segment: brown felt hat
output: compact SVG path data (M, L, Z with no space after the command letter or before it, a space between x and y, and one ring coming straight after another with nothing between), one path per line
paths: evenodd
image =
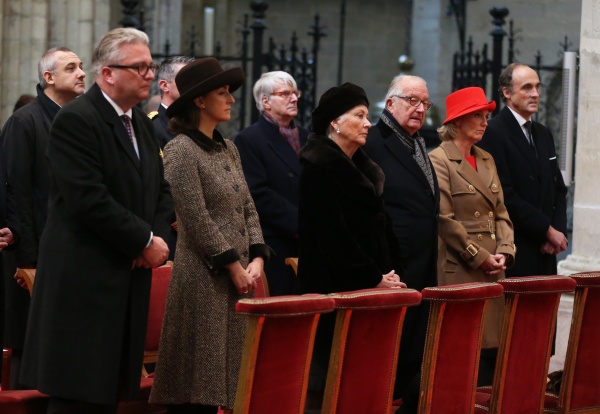
M198 59L184 66L178 73L175 78L175 82L181 96L169 106L166 111L166 116L171 117L180 112L194 99L222 86L229 85L229 92L233 93L236 90L244 83L244 74L242 68L238 67L225 70L222 68L218 60L212 57L207 57Z

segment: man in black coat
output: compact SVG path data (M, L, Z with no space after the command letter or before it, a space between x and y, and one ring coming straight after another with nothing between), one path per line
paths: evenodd
M175 77L181 68L190 62L194 61L194 57L182 56L173 56L162 61L157 72L156 77L158 81L158 85L160 89L161 101L157 111L153 111L148 114L154 126L159 144L162 148L173 138L173 134L168 129L169 118L166 114L166 110L180 95L175 82Z
M503 189L505 204L514 226L516 251L515 265L506 271L507 277L536 275L552 275L557 273L556 254L567 249L566 200L567 191L559 166L552 134L545 126L530 119L538 110L540 81L536 72L529 67L521 64L511 64L500 75L499 82L505 106L496 117L490 120L482 140L478 145L493 155Z
M48 219L40 243L36 280L31 303L20 380L50 396L48 413L114 413L119 399L134 399L138 397L147 321L152 268L163 264L169 253L164 239L168 236L173 215L173 204L168 185L163 176L163 165L151 122L135 105L147 97L156 68L152 61L146 33L130 28L120 28L105 34L93 54L92 69L96 83L88 92L62 108L53 123L47 151L50 174Z
M48 197L49 180L46 150L52 121L61 107L85 92L85 73L82 68L82 62L76 54L64 47L55 47L44 53L38 64L38 75L37 96L32 102L17 110L7 121L3 128L0 138L2 144L1 163L6 179L7 203L16 207L17 219L19 223L19 244L13 249L3 252L4 278L6 294L6 309L5 322L6 330L4 346L12 349L11 360L11 389L23 389L22 385L18 383L19 369L24 341L30 300L28 291L21 288L13 278L17 267L35 269L37 264L39 243L46 221Z
M263 74L254 86L253 91L256 104L261 114L257 122L241 131L235 138L234 142L239 151L245 176L259 216L265 242L277 255L264 265L271 296L294 294L298 292L298 285L296 277L291 267L285 264L286 257L298 257L298 190L301 167L298 158L298 150L306 144L308 130L296 125L294 119L298 113L298 100L300 93L292 76L285 72L277 71Z
M439 189L435 173L426 151L424 141L418 133L424 122L426 112L431 106L425 81L420 77L399 75L392 81L387 93L385 108L377 124L369 130L365 151L382 169L385 175L383 199L393 224L395 234L399 241L401 257L406 266L402 280L408 287L419 291L426 287L438 285L436 271L439 204ZM410 308L406 315L400 349L394 397L408 399L408 387L419 387L419 373L423 355L429 308L425 302L418 307ZM414 403L418 403L418 392Z

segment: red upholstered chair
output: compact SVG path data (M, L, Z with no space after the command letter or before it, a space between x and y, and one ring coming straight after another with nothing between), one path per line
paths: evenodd
M503 287L495 283L467 283L461 284L426 288L421 291L423 299L431 302L424 357L422 367L419 406L418 414L465 414L472 413L474 409L478 369L483 329L483 321L488 300L502 296Z
M339 293L330 295L334 300L337 311L335 329L322 409L322 413L352 414L359 413L388 413L391 409L400 340L405 313L408 306L415 306L421 303L421 293L411 289L367 289L350 292Z
M300 414L304 412L309 372L316 328L321 313L333 311L335 302L332 298L322 295L304 295L300 296L283 296L260 299L242 299L236 305L236 312L247 315L249 319L234 409L234 414L264 414L268 413L289 414Z
M36 390L11 390L9 391L0 391L0 413L5 414L46 414L49 397Z
M168 289L171 278L172 270L172 262L166 262L168 263L152 270L152 283L151 288L147 330L146 335L144 358L144 364L142 374L145 378L149 375L146 369L146 364L154 364L157 362L159 343L164 314Z
M479 388L475 413L516 414L539 414L543 412L549 362L554 334L556 318L561 293L573 291L576 281L564 275L507 278L497 282L504 287L505 308L502 331L494 379L492 387Z
M546 398L544 413L557 413L561 414L578 413L600 413L600 332L598 328L600 319L600 272L587 272L570 275L576 282L572 322L571 326L559 398Z

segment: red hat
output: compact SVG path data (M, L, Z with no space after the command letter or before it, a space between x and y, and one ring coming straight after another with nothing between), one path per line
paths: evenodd
M456 91L450 94L446 99L446 119L442 122L445 124L461 116L481 110L493 111L496 107L496 102L492 101L488 102L484 90L479 87L468 87Z

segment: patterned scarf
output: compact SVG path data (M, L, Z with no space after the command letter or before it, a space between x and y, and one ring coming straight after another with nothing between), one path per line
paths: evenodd
M284 137L297 154L300 149L300 144L299 131L293 119L290 123L289 126L285 127L280 126L274 118L270 114L263 112L264 118L269 122L277 126L282 137Z
M433 194L435 191L431 164L425 148L425 143L423 138L419 136L417 131L416 136L412 137L401 127L391 113L385 108L380 118L387 126L391 128L413 157L423 172L430 186Z

